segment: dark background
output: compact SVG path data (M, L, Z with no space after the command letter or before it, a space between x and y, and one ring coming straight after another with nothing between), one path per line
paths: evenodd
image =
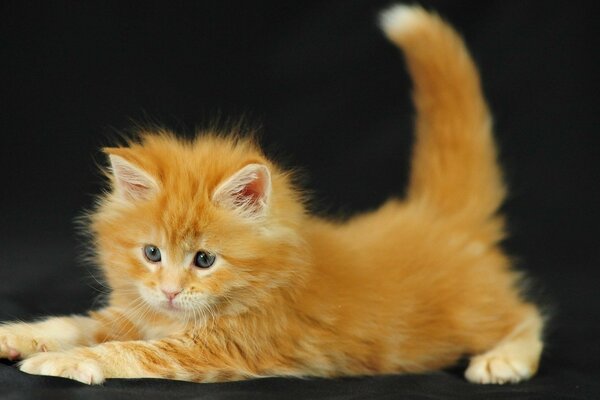
M187 135L217 119L224 122L241 118L260 128L261 140L268 154L285 165L302 167L306 187L313 191L317 212L337 216L374 208L391 195L401 195L406 181L413 115L409 82L400 54L376 29L376 13L390 1L272 1L154 2L38 2L4 1L0 3L0 132L2 187L0 202L0 320L79 312L92 306L100 288L91 275L94 269L79 260L86 244L75 234L74 219L90 206L103 185L97 166L106 163L98 148L112 143L137 122L157 122ZM13 395L26 394L100 396L125 396L143 386L148 396L160 398L164 393L221 398L246 392L274 398L284 394L308 398L326 397L453 396L464 399L467 394L504 397L507 393L533 397L592 398L598 391L600 360L599 290L600 184L597 96L598 44L593 2L485 1L438 1L425 2L448 18L464 36L482 72L484 87L495 116L497 136L512 193L505 207L513 234L505 246L535 282L536 294L554 315L548 334L548 344L539 376L529 383L501 389L476 387L461 380L460 371L414 377L385 377L329 381L268 380L219 385L200 385L155 381L111 381L105 389L88 390L65 380L27 376L0 364L0 381Z

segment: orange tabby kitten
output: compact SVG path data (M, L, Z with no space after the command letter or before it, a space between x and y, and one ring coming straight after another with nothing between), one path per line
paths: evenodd
M269 376L337 376L429 371L452 365L464 354L472 356L465 378L476 383L518 382L535 374L542 349L541 336L543 321L537 308L519 298L518 274L511 271L509 259L497 245L504 236L504 222L496 213L506 193L497 164L490 119L475 67L460 37L439 17L415 6L395 6L382 14L381 24L389 39L403 49L415 87L414 99L418 113L410 186L406 200L390 200L378 210L339 223L307 215L301 193L291 184L290 175L268 160L250 140L207 133L187 142L166 131L141 132L141 140L126 147L104 149L110 160L111 191L102 196L90 220L100 265L112 290L107 307L84 316L51 318L33 323L10 323L0 326L0 357L21 360L20 370L32 374L61 376L96 385L108 378L154 377L204 382L226 381Z

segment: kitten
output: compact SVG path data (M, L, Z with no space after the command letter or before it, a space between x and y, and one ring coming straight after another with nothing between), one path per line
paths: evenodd
M250 139L207 133L187 142L166 131L144 132L127 147L105 149L110 162L111 191L102 196L90 220L98 261L112 290L106 307L83 316L51 318L33 323L8 323L0 326L0 357L21 361L20 370L32 374L61 376L96 385L108 378L163 378L203 382L226 381L269 376L332 376L427 372L454 364L463 354L472 356L465 378L475 383L507 383L529 379L536 371L542 348L541 336L543 321L537 308L519 297L518 274L510 269L510 260L497 245L505 235L503 218L496 213L506 194L497 163L488 110L482 95L477 71L460 37L440 17L415 6L399 5L382 13L381 24L389 39L403 50L414 82L414 100L417 108L416 141L407 198L390 200L379 209L340 223L307 215L301 192L292 185L290 174L268 160Z

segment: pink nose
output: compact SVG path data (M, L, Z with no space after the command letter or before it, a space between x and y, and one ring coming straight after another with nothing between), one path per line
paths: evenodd
M169 291L162 289L161 289L164 294L168 299L170 301L172 301L182 290L173 291Z

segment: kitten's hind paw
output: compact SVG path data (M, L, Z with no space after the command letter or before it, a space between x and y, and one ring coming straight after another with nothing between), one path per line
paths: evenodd
M496 384L515 383L530 378L533 374L532 369L522 360L498 354L487 353L482 355L472 358L465 374L466 379L472 383L489 384Z
M105 376L99 364L94 360L66 353L56 352L49 352L47 353L40 353L35 355L20 363L20 371L30 374L62 377L75 380L89 385L96 384L102 384L105 380Z

